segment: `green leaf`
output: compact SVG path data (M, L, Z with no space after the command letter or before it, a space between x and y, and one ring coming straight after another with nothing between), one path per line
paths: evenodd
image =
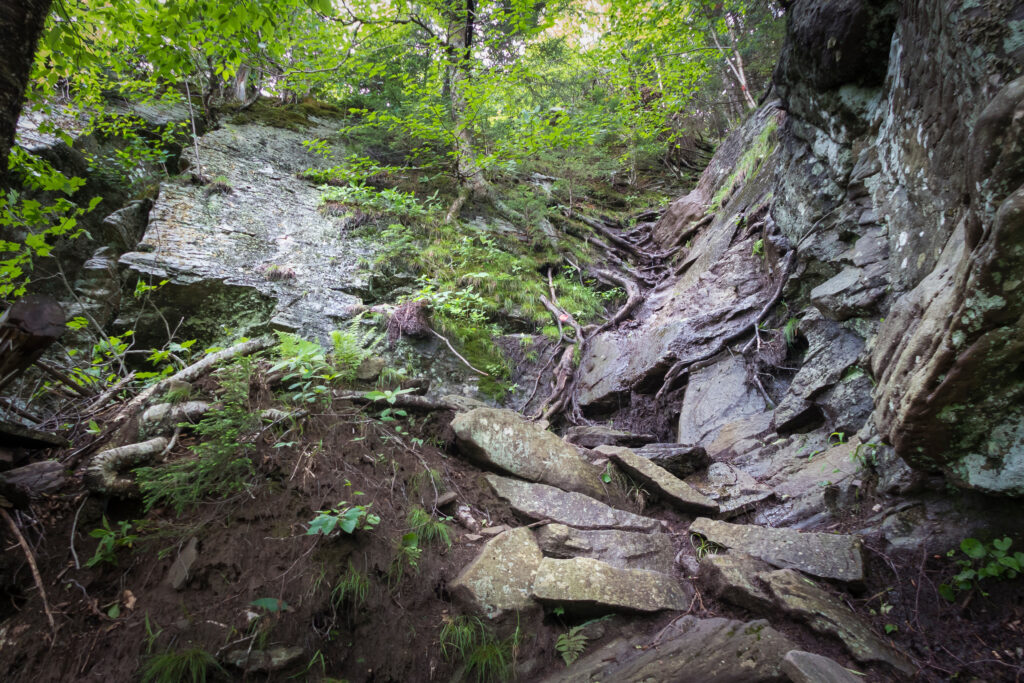
M1004 552L1008 550L1012 544L1012 539L1008 537L1004 537L1003 539L999 539L993 540L992 544L994 548Z
M107 612L107 616L113 619L117 619L121 613L120 604L116 603L110 607Z
M982 543L976 539L972 538L965 538L960 544L961 550L967 555L973 559L981 559L986 555L986 551Z
M949 602L953 602L955 599L955 592L953 587L947 584L941 584L938 589L940 596Z
M306 535L313 535L322 534L326 536L330 535L336 527L339 521L337 517L329 514L322 513L310 522Z

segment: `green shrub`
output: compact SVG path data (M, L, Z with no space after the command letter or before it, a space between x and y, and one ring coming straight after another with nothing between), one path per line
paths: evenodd
M980 582L987 580L1000 580L1016 578L1024 569L1024 552L1017 551L1011 555L1009 551L1013 539L1006 537L985 544L974 538L966 538L960 543L959 548L967 558L954 561L962 569L947 582L939 585L939 592L948 601L954 601L956 592L978 588L984 597L988 595L981 587ZM947 556L951 558L956 557L956 549L948 551Z
M248 454L254 447L245 437L260 425L259 413L249 405L249 390L253 369L253 360L242 358L217 372L221 380L221 404L207 412L194 429L200 443L191 447L192 455L163 465L135 469L146 511L160 505L170 505L178 515L207 497L223 498L244 489L252 478L253 466Z
M447 548L452 546L451 531L444 519L436 519L422 507L414 506L410 510L407 516L407 523L411 530L425 545L442 544Z
M141 683L204 683L210 678L222 677L228 679L227 673L210 653L200 648L192 648L172 653L166 653L154 656L148 659L143 668Z

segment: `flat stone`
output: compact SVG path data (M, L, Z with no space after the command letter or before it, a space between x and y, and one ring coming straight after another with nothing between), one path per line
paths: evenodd
M457 498L457 494L454 492L447 492L437 497L435 501L435 508L441 508L456 502Z
M175 559L168 571L165 580L166 583L176 590L180 590L184 588L190 577L189 573L191 569L198 557L197 546L198 542L196 537L191 537Z
M684 478L708 466L711 460L703 447L699 445L675 443L652 443L635 450L636 454L653 462L679 478Z
M672 505L685 511L717 514L719 508L718 504L660 466L626 448L606 446L601 446L595 451L607 455L630 475L639 480Z
M658 440L655 435L645 434L635 434L606 427L598 426L584 426L571 426L566 432L564 436L565 441L581 447L591 449L603 445L631 447L639 447Z
M772 489L758 482L749 474L727 463L716 462L711 464L704 473L695 474L686 479L686 483L719 505L719 517L728 519L753 509L757 503L771 497L773 493Z
M751 555L777 567L798 569L806 573L823 578L854 582L858 582L864 579L864 568L861 538L853 535L802 532L781 528L775 529L749 525L733 524L701 517L694 521L689 532L700 534L715 543Z
M793 650L785 655L782 664L782 670L790 679L794 683L858 683L862 681L832 659L816 654L798 650Z
M371 356L362 360L356 371L356 379L364 381L372 381L377 379L386 366L387 362L385 359L379 356Z
M479 533L484 536L493 537L511 529L508 525L501 525L491 526L482 528Z
M603 561L614 567L655 571L671 574L674 566L674 547L670 535L661 533L645 533L616 530L580 530L561 524L549 524L537 529L537 539L542 551L546 556L564 559L581 556Z
M596 680L605 683L677 682L684 683L762 683L775 682L784 678L781 667L783 657L796 646L793 642L761 620L747 622L724 618L702 619L688 615L671 624L656 647L645 647L658 635L653 633L637 638L618 638L576 661L570 668L546 679L546 683L591 683Z
M781 569L761 575L778 604L789 613L803 620L816 632L832 635L839 639L855 659L862 662L884 662L907 676L917 672L912 662L875 634L859 616L811 580L790 569Z
M562 606L577 611L601 613L607 610L623 610L633 612L655 612L665 610L685 610L690 602L688 592L678 580L661 572L618 568L595 559L578 557L570 559L543 558L533 583L532 596L542 604Z
M453 596L489 618L494 618L511 611L522 611L532 606L530 591L537 570L543 558L539 547L530 529L523 527L503 533L489 541L474 560L468 564L450 585Z
M770 615L774 610L774 604L767 590L760 585L758 575L772 570L769 565L748 555L730 552L725 554L710 554L701 559L698 577L702 584L708 588L715 597L760 614Z
M466 542L470 543L474 543L479 541L485 538L479 534L469 533L471 534L466 534L463 538Z
M604 490L600 478L599 470L584 460L575 446L567 443L550 431L525 420L515 411L492 408L478 408L456 416L451 424L456 434L460 450L473 460L485 466L495 468L530 481L548 484L567 490L580 492L593 496L601 496Z
M763 445L762 438L770 432L775 411L766 411L724 424L715 439L707 447L708 459L718 461L730 461L735 457Z
M547 520L581 529L614 529L651 532L660 529L661 523L657 520L614 508L582 494L573 492L567 492L552 486L525 482L488 473L485 478L498 495L509 502L514 511L534 521Z

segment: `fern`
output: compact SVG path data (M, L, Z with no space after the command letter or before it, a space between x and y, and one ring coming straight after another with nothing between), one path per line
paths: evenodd
M361 324L361 316L355 316L344 331L336 330L330 333L333 349L333 362L338 376L342 381L350 382L356 379L356 372L361 363L375 352L379 347L383 339L383 332L369 331L364 329Z
M584 624L570 628L567 632L560 635L556 642L556 649L561 655L567 666L576 661L585 649L588 641L587 637L582 631Z

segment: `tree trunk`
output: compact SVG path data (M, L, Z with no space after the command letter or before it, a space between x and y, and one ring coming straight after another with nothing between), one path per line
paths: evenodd
M7 167L9 153L14 141L17 122L21 111L39 37L42 32L52 0L8 0L0 3L0 58L0 187L8 186Z
M466 0L464 9L460 10L456 19L458 23L450 38L449 47L448 87L453 124L457 169L463 187L473 196L482 196L487 194L488 186L482 170L476 163L473 148L472 132L466 119L467 102L462 89L462 84L470 80L471 49L473 44L476 6L475 0Z

